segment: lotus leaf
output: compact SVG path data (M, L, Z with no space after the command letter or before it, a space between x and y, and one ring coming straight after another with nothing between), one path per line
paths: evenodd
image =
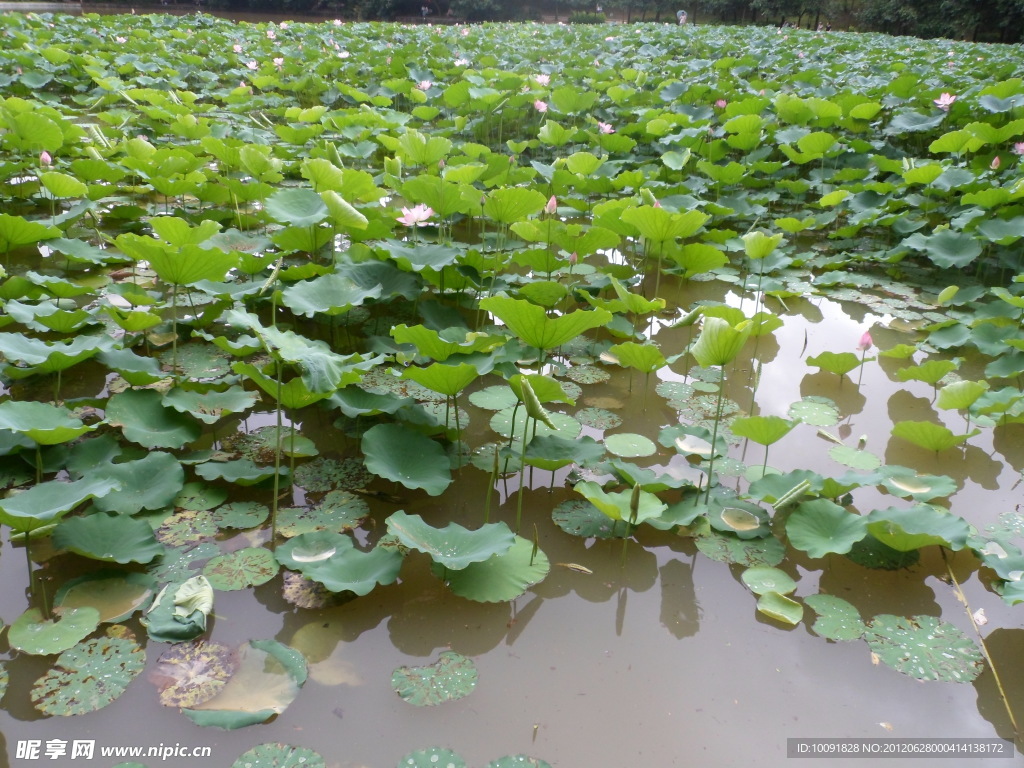
M199 425L173 410L163 407L160 393L150 390L130 390L110 397L107 407L107 420L113 426L120 427L125 437L148 448L180 448L198 437L201 431Z
M37 709L48 715L68 716L88 713L103 708L122 695L127 687L143 669L145 664L145 652L132 637L108 637L85 640L61 653L52 669L37 681L31 690L31 697Z
M103 477L80 479L70 483L51 481L38 484L16 495L0 500L0 522L9 526L16 532L30 532L53 522L85 500L95 497L101 497L119 488L119 483L114 479Z
M397 537L404 546L428 554L433 561L451 570L460 570L472 563L485 561L493 555L506 553L515 543L516 537L504 522L486 524L475 530L471 530L453 522L442 528L436 528L429 525L418 515L410 515L401 510L392 514L387 520L388 531Z
M94 507L100 511L131 515L143 510L154 510L170 506L184 486L184 471L178 460L168 453L154 451L141 460L118 463L100 463L87 469L93 477L108 478L120 484L120 488L94 500Z
M253 528L263 523L269 515L269 510L265 505L255 502L234 502L215 508L210 517L213 523L220 529L244 529Z
M186 510L178 511L166 519L155 531L155 537L160 543L173 547L196 543L204 539L211 538L217 534L217 527L211 515L204 510Z
M569 534L586 538L610 538L615 536L615 522L589 501L585 499L572 499L560 503L552 511L552 518L556 525Z
M459 699L469 695L476 685L478 676L476 667L472 659L454 651L443 651L432 665L420 667L398 667L392 675L392 687L402 699L416 706L431 706Z
M790 432L797 422L786 420L776 416L752 416L736 418L730 424L730 429L735 435L749 439L761 445L768 446L776 442Z
M55 609L56 618L46 620L39 609L33 608L27 610L8 628L8 641L11 647L28 654L45 655L59 653L70 648L94 631L98 626L101 619L100 612L92 606L81 606Z
M725 319L714 317L707 317L704 321L700 336L690 351L694 358L702 366L724 366L736 357L750 335L751 331L750 322L745 320L734 326Z
M230 677L234 674L237 663L231 648L221 644L202 640L175 644L161 654L149 678L158 689L160 704L169 707L191 707L209 700L221 691Z
M283 574L282 596L285 601L300 608L307 609L324 609L343 602L345 596L334 593L321 584L311 579L307 579L297 572L285 570ZM351 599L355 596L350 592L347 597ZM317 679L314 672L313 677Z
M226 591L239 590L265 583L277 575L278 569L273 553L266 549L254 547L249 547L215 557L204 566L203 573L215 589Z
M567 439L574 439L579 435L583 426L573 418L565 414L545 411L554 428L548 426L541 421L530 423L530 437L558 435ZM524 408L514 409L500 411L492 416L490 423L491 429L506 438L521 437L526 427L527 415Z
M920 560L920 552L916 549L904 552L895 549L883 543L869 534L862 540L854 544L847 556L852 561L866 568L889 570L895 570L912 567Z
M200 704L182 710L196 725L234 729L263 722L280 713L294 700L307 677L307 666L301 654L273 640L251 641L240 648L237 653L238 660L236 670L227 683L214 697Z
M574 418L582 424L600 430L614 429L622 424L622 418L611 411L601 408L590 407L582 409L574 414Z
M496 316L518 337L527 345L544 351L556 348L568 342L588 330L606 325L612 318L612 314L599 308L589 311L576 311L553 318L548 316L543 308L522 300L495 296L480 301L480 307Z
M173 582L179 583L187 579L194 574L193 566L197 565L221 553L216 543L205 541L189 547L166 549L163 555L150 563L147 567L147 572L160 583Z
M769 533L769 514L764 508L745 500L728 497L716 499L712 499L708 507L707 518L713 528L720 531L733 533L742 539L762 538Z
M786 530L790 543L795 547L806 552L812 557L823 557L830 553L844 554L849 552L855 544L867 536L868 528L868 518L848 512L838 505L826 499L816 499L800 503L786 521Z
M172 583L165 586L154 600L150 608L143 616L141 621L151 639L158 642L172 643L190 640L205 632L207 618L213 607L213 589L205 576L196 576L179 583Z
M196 474L203 479L210 481L221 479L242 486L251 486L274 476L275 470L274 466L260 467L248 459L239 459L226 461L211 461L200 464L195 467ZM288 471L287 467L282 467L279 472L283 476L287 475Z
M553 471L572 463L583 465L592 464L604 456L605 451L601 444L588 436L572 440L555 435L541 435L531 439L526 448L525 461L528 465L551 471Z
M904 552L930 545L938 545L954 550L959 550L965 547L971 534L971 527L966 521L942 508L923 504L919 504L909 508L888 508L874 511L866 518L867 529L873 537L891 548Z
M83 556L111 562L126 563L130 562L147 563L162 553L163 547L154 536L153 530L145 521L125 518L111 513L98 512L84 517L71 518L59 524L53 533L54 546L72 551Z
M378 476L401 484L410 489L422 488L431 496L440 495L452 482L450 463L442 447L434 441L399 424L380 424L363 433L362 448L367 469Z
M759 597L757 604L758 611L771 618L784 623L795 626L802 620L804 611L802 605L789 597L773 592L766 592Z
M826 398L817 396L808 396L792 404L789 409L790 416L810 425L822 427L834 426L839 420L839 412L834 402Z
M911 469L903 467L890 466L885 469L886 477L881 481L885 488L892 494L906 498L911 498L916 501L927 502L937 498L944 498L950 496L958 490L958 483L952 478L947 476L919 475Z
M298 429L286 426L279 431L276 426L264 426L245 433L236 433L221 440L222 448L238 453L257 464L274 464L278 441L278 433L281 438L280 444L282 456L307 457L315 456L319 453L312 440L300 434Z
M221 392L214 390L205 391L193 390L179 386L172 389L164 396L162 403L181 413L188 413L207 424L214 424L226 414L241 413L252 407L258 398L254 393L248 393L238 386L233 386Z
M58 590L54 598L54 608L68 609L89 606L98 610L100 623L120 622L132 616L136 611L146 609L155 593L156 581L152 576L140 573L100 572L79 577L64 583Z
M466 763L460 756L449 750L436 747L416 751L403 756L399 761L396 768L466 768Z
M393 583L397 578L403 559L402 554L396 550L378 547L366 552L355 549L349 536L325 531L313 533L306 533L295 537L278 549L277 558L285 566L299 571L306 577L322 584L332 592L352 592L360 596L366 595L379 584L384 585Z
M858 639L863 636L866 628L855 606L841 598L825 594L815 594L805 598L804 602L819 615L811 628L819 635L833 641L848 641Z
M845 466L855 469L870 471L879 468L883 461L874 454L860 449L844 445L836 445L829 450L829 455L832 459Z
M754 566L746 569L741 576L744 583L754 594L763 595L773 592L784 596L796 590L796 582L786 573L777 568L768 566Z
M287 537L318 531L342 532L356 528L369 514L369 508L365 500L347 491L330 491L318 506L310 508L291 507L279 510L277 526L280 534Z
M177 349L177 369L186 377L191 380L205 380L221 378L230 372L229 355L218 348L196 342L180 345ZM161 360L165 367L169 369L174 362L173 350L168 350L162 355Z
M294 283L282 292L282 303L298 314L311 317L321 314L332 316L346 313L370 299L378 299L381 295L381 286L366 287L357 283L348 276L337 273L331 273L311 280Z
M604 440L605 446L608 452L614 455L627 458L650 456L657 451L656 445L649 439L641 435L633 433L620 433L606 436Z
M517 754L500 758L489 763L487 768L551 768L550 764L542 760L522 754Z
M40 445L54 445L71 440L96 427L86 425L80 420L71 416L70 412L65 408L39 402L6 400L0 404L0 429L6 429L23 434Z
M461 570L448 570L438 562L433 565L432 570L438 577L446 580L453 593L462 597L479 602L504 602L513 600L521 595L531 586L543 580L550 570L550 563L546 555L527 540L517 536L514 544L506 553L493 555L485 561L472 563Z
M602 512L614 521L626 521L633 525L639 524L649 519L659 517L668 507L654 494L641 490L635 508L632 503L633 492L626 491L607 493L595 482L588 481L575 484L574 490L582 495Z
M280 743L265 743L257 746L245 752L232 764L231 768L325 768L325 763L321 755L314 751L303 747L297 747Z
M705 528L695 528L696 544L701 552L713 560L749 566L765 565L776 566L782 561L785 555L785 548L779 540L771 536L766 538L743 540L730 533L721 533Z
M973 681L985 668L984 657L974 642L955 626L936 617L920 615L908 618L883 613L869 621L864 636L871 650L885 663L904 674L919 680L936 680L965 683Z
M213 509L225 501L228 495L226 490L196 482L187 483L176 497L174 502L174 506L181 509L191 511L203 511Z

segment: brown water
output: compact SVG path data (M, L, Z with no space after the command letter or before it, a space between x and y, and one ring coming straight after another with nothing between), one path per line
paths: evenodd
M209 638L229 645L267 637L302 648L311 658L311 678L292 705L271 723L231 732L200 728L158 702L153 685L142 675L123 697L101 711L73 718L44 718L31 708L26 691L47 666L46 659L16 659L0 722L12 766L29 766L39 761L15 760L15 743L22 739L95 739L98 746L163 745L211 746L212 758L141 760L173 768L227 766L254 744L278 741L316 749L333 768L389 768L410 751L436 745L452 749L476 767L507 754L526 752L560 768L785 766L788 737L1012 737L1006 713L988 669L973 685L917 682L873 660L865 642L834 643L813 635L807 622L790 629L760 615L737 567L715 562L697 552L692 539L646 529L622 555L622 541L588 541L567 535L550 523L550 509L573 493L547 490L550 473L537 471L523 505L538 522L539 543L553 564L549 577L512 604L481 605L453 596L427 569L424 556L409 555L399 582L341 606L321 611L300 610L280 599L280 578L254 590L219 594ZM785 327L757 344L764 365L756 391L757 412L781 415L804 394L821 394L838 401L844 421L829 431L854 444L864 434L867 447L886 461L956 478L963 488L950 499L951 509L981 528L1018 504L1024 455L1024 426L983 431L965 451L951 450L937 457L889 437L892 422L930 411L931 386L895 381L893 361L867 363L862 383L810 372L802 356L851 349L868 326L882 349L913 337L883 328L883 319L829 300L790 300ZM937 553L928 552L911 571L871 571L834 554L820 561L793 554L781 566L797 580L800 597L824 591L854 602L865 619L880 613L939 615L974 636ZM983 629L1019 719L1024 719L1024 635L1020 609L1007 606L980 582L972 559L961 553L952 562L973 611L983 607L990 621ZM465 699L432 708L414 708L396 697L389 684L397 666L428 663L448 647L474 658L481 674L476 690ZM370 501L377 523L396 509L475 526L483 521L486 475L470 466L442 498L381 486L404 497L401 505ZM620 401L625 424L616 430L656 436L659 427L679 421L650 383L644 411L643 376L620 372L607 384L586 386L578 407ZM843 475L814 426L801 425L769 450L769 466ZM7 545L0 556L0 614L8 623L25 609L23 552ZM727 394L747 408L752 396L749 358L727 369ZM900 502L861 488L854 496L862 512ZM486 443L488 414L464 403L473 417L469 441ZM663 330L656 337L666 355L683 348L687 330ZM516 478L497 490L512 493L492 519L515 520ZM686 469L681 459L661 450L647 462ZM115 765L118 759L46 761L50 765ZM1021 764L956 758L941 765L978 766ZM745 463L759 467L764 449L753 444L745 449ZM331 421L308 418L303 430L314 436ZM691 286L688 297L720 294L714 285ZM957 432L962 417L943 412L944 421ZM165 646L149 643L150 668ZM876 765L876 760L846 759L841 765ZM795 766L831 765L832 761L804 760ZM591 575L567 568L563 563L583 564ZM683 378L663 368L661 379Z

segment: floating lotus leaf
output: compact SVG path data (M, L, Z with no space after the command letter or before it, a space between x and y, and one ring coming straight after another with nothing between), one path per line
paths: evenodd
M696 545L701 552L713 560L749 566L763 565L774 566L779 564L785 556L785 546L774 537L746 540L740 539L732 534L706 530L696 537Z
M656 445L649 439L641 435L633 433L619 433L606 436L604 442L609 453L620 457L629 458L651 456L657 451Z
M231 373L231 367L230 354L210 345L197 342L186 343L177 347L177 369L186 378L199 381L217 379ZM173 363L173 350L167 350L161 356L161 361L165 367L169 368Z
M829 455L832 459L845 466L855 469L869 471L876 469L882 465L882 460L875 454L846 445L836 445L829 450Z
M227 498L228 492L224 489L206 485L198 482L192 482L186 484L174 500L174 506L188 511L203 511L212 509L223 503Z
M95 638L79 643L60 654L53 668L35 683L31 692L31 698L37 709L48 715L70 716L88 713L103 708L119 697L145 666L145 652L131 636Z
M904 674L919 680L936 680L965 683L973 681L985 668L984 658L977 645L957 627L936 617L920 615L908 618L883 613L869 621L864 636L871 650L885 663Z
M184 486L184 471L180 463L171 454L156 451L139 460L119 463L100 463L88 469L88 473L92 476L111 479L119 483L120 488L94 500L93 505L99 511L131 515L143 510L161 509L172 505L177 495Z
M826 499L816 499L800 503L786 521L786 530L790 543L795 547L806 552L812 557L823 557L830 553L844 554L849 552L855 543L865 538L868 532L868 518L848 512L841 507Z
M110 424L121 429L127 439L149 448L180 448L198 437L201 431L199 425L173 410L163 407L160 393L152 390L129 390L113 396L108 401L106 415Z
M23 434L40 445L54 445L71 440L96 427L85 425L65 408L39 402L8 400L0 403L0 428Z
M338 533L356 528L370 514L367 502L362 498L346 491L330 491L318 506L310 508L300 508L296 507L279 509L277 521L278 531L283 536L290 537L317 531L332 531Z
M369 484L373 478L372 474L368 471L361 460L351 458L335 460L322 457L296 467L294 482L308 492L315 493L326 492L335 489L350 490L362 488Z
M148 563L163 552L163 547L156 539L152 528L144 521L125 517L110 513L98 512L87 516L68 519L58 525L52 536L55 547L69 550L86 557L110 562L127 563L131 562Z
M920 552L916 549L903 552L888 546L872 536L868 535L863 539L855 543L847 555L848 558L859 565L867 568L887 570L895 570L912 567L920 560Z
M816 396L808 396L790 405L789 410L789 415L807 424L822 427L834 426L839 420L839 412L835 403L827 398Z
M818 616L812 627L814 632L827 639L837 641L848 641L858 639L863 636L866 628L855 606L841 598L825 594L816 594L804 598L804 603L813 609Z
M574 413L574 418L582 424L600 430L614 429L622 424L622 418L616 414L605 409L592 407L582 409Z
M523 754L519 754L511 756L506 756L493 761L488 764L487 768L551 768L550 764L540 759L530 757Z
M268 518L270 510L264 505L257 502L233 502L219 507L212 511L209 519L220 529L249 529L260 525Z
M325 768L325 762L320 754L310 749L288 745L281 743L266 743L257 746L245 752L232 764L231 768Z
M275 468L271 466L259 467L248 459L239 459L226 461L211 461L200 464L195 467L195 471L198 476L209 481L222 480L242 486L251 486L275 476ZM282 476L286 475L288 471L287 466L280 469Z
M217 526L211 514L205 510L186 510L176 512L165 520L154 532L157 541L171 547L177 547L198 542L215 536L218 530Z
M380 424L364 433L361 445L367 469L380 477L397 482L410 489L423 488L429 495L438 496L452 483L450 463L442 447L436 442L399 424Z
M639 524L649 519L659 517L668 507L656 495L640 489L635 511L631 504L633 495L633 491L624 491L607 493L595 482L587 481L578 483L574 486L574 490L582 495L604 514L614 521L626 521L632 524Z
M772 592L785 595L795 591L796 583L788 574L778 568L767 566L754 566L746 569L741 576L742 581L754 594L763 595Z
M274 463L277 447L278 428L272 425L258 428L247 433L236 433L221 441L224 449L239 453L244 457L256 463L265 465ZM292 457L310 457L318 455L318 451L312 440L300 434L298 430L291 427L284 427L281 431L281 455Z
M592 464L602 458L605 454L604 446L588 436L572 440L555 435L540 435L530 440L526 447L525 461L528 465L551 471L553 471L572 463L583 465Z
M416 706L431 706L463 698L471 693L477 683L478 675L476 667L472 659L454 651L444 651L439 654L438 660L431 665L420 667L399 667L393 672L391 684L396 693L404 700Z
M401 510L392 514L387 520L388 531L396 536L404 546L426 553L436 562L451 570L459 570L474 562L481 562L496 554L504 554L513 546L516 537L504 522L486 524L475 530L471 530L453 522L442 528L436 528L429 525L418 515L410 515Z
M280 713L294 700L307 678L307 664L298 652L273 640L249 641L238 650L236 671L217 695L201 704L181 710L197 725L234 729L263 722Z
M238 590L266 583L277 574L278 566L273 554L269 549L249 547L215 557L204 566L203 573L215 589L226 591Z
M161 654L154 669L149 674L149 679L158 688L160 704L169 707L191 707L209 700L219 693L236 669L237 661L231 648L222 644L201 640L173 645Z
M971 527L966 521L942 508L923 504L919 504L909 508L889 508L874 511L867 517L867 529L874 538L894 549L904 552L935 544L957 551L965 547L971 534Z
M581 433L582 425L573 418L564 414L555 412L547 412L548 417L554 428L548 426L542 421L530 421L530 436L550 436L555 434L568 439L574 439ZM518 438L522 437L527 420L526 408L521 407L517 409L506 409L493 415L490 421L490 428L506 438L513 437L513 414L515 418L514 425L514 435Z
M102 572L97 574L90 574L73 579L63 584L58 590L54 598L54 608L68 609L88 606L99 610L101 623L121 622L148 605L156 591L156 580L150 575L138 573Z
M937 498L945 498L955 493L959 487L956 481L948 476L920 475L909 469L889 466L887 470L888 476L882 480L882 484L891 494L905 498L910 498L916 501L927 502Z
M448 570L438 563L434 563L432 569L435 575L446 580L453 593L462 597L479 602L504 602L513 600L521 595L531 586L543 580L550 570L550 563L546 555L538 549L534 550L534 543L517 536L515 542L506 553L493 555L485 561L472 563L461 570Z
M707 516L712 528L720 531L733 533L742 539L762 538L769 533L769 516L766 510L755 504L742 500L729 498L720 500L713 500L708 509Z
M795 626L803 619L803 605L788 597L774 592L766 592L759 597L757 604L758 611L778 621Z
M433 747L426 749L414 751L402 757L395 768L466 768L466 763L459 755L449 750L437 747Z
M495 385L470 393L469 400L473 405L486 410L498 411L513 407L519 401L514 392L506 385Z
M566 377L579 384L592 384L601 383L607 381L611 378L611 374L607 371L592 365L573 365L565 374Z
M219 554L220 550L214 542L205 541L195 545L188 547L166 549L161 557L155 559L147 567L147 571L160 583L173 582L180 583L196 573L193 567Z
M615 536L615 522L589 501L585 499L572 499L560 503L552 511L552 518L556 525L569 534L586 538L611 538Z
M57 610L55 619L44 619L40 610L35 608L30 608L11 624L8 630L8 641L11 647L28 654L47 655L61 652L70 648L94 631L100 623L100 612L90 605Z
M51 481L38 484L27 490L0 500L0 522L7 525L17 532L30 532L51 523L82 502L90 498L102 496L120 487L116 480L100 477L98 478L86 478L69 483Z
M226 414L241 413L252 407L259 397L254 393L248 392L236 385L222 391L213 390L203 391L187 389L180 386L172 388L163 398L162 403L181 413L188 413L207 424L214 424Z

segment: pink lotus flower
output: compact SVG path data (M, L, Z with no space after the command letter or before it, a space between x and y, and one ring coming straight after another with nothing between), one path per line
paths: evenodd
M123 44L127 42L127 38L126 38L122 36L117 36L116 38L115 36L115 41L119 44Z
M341 26L343 22L339 19L334 19L331 23L335 26Z
M428 80L422 80L416 86L419 90L423 91L427 91L432 87L433 83Z
M999 169L1001 162L1000 158L997 154L992 160L990 164L990 169L994 171Z
M422 203L415 206L411 209L403 207L402 210L403 216L398 218L397 221L406 226L413 227L423 225L435 212L431 208Z
M242 52L242 47L241 45L236 43L232 47L233 52L237 54Z
M724 99L718 99L715 103L715 107L719 109L725 109L729 103Z
M52 165L52 158L50 154L45 150L40 153L39 160L41 166L48 166Z
M538 74L533 76L534 81L538 84L542 86L548 86L550 83L550 76L546 74Z
M266 31L266 37L271 40L276 39L276 34L273 29L270 29Z
M338 52L338 57L342 59L346 59L350 57L351 53L346 50Z
M957 96L949 93L943 92L938 99L933 100L936 106L944 111L948 111L950 107L956 100Z
M258 64L255 60L251 60L246 63L246 67L254 71L258 69Z
M570 265L576 265L578 262L579 256L578 258L578 253L574 251L570 254L569 259Z
M462 28L461 31L461 35L464 36L468 36L470 32L468 28Z
M598 122L598 126L600 133L605 134L611 134L615 133L615 129L611 124L603 122Z
M660 201L656 200L655 201L652 207L655 208L662 208Z
M460 67L465 67L470 64L469 60L465 58L459 58L455 60L454 65Z
M1014 154L1020 156L1024 156L1024 142L1018 142L1014 144L1013 149Z
M865 331L862 335L856 348L863 353L870 349L873 345L873 340L869 331Z
M540 99L534 101L533 105L536 110L541 113L546 113L548 109L548 104Z
M544 210L547 214L551 215L555 213L557 209L557 199L553 194L549 199L545 206Z
M283 67L284 61L284 57L274 57L272 62L279 70Z

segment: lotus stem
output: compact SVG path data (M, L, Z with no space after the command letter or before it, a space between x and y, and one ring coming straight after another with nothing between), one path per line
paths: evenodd
M276 366L276 428L275 455L275 467L273 487L273 495L271 515L271 551L276 548L277 520L280 485L280 471L282 448L282 409L281 405L282 393L282 368L281 361L275 358Z
M178 370L177 347L177 306L176 302L177 290L177 283L172 283L172 305L171 309L172 313L172 375L177 379Z
M494 450L492 467L485 500L485 509L484 524L489 523L491 501L493 488L497 478L498 472L498 461L499 447L495 445Z
M705 497L705 504L709 503L712 480L713 467L715 458L718 427L721 418L723 397L725 382L725 365L721 366L721 379L719 383L719 390L712 437L711 454L708 471L708 485Z
M521 463L520 472L520 485L518 490L516 523L515 532L518 533L521 527L523 494L523 490L526 480L525 464L526 438L526 434L529 422L529 415L524 426L523 437L521 440L521 452L520 459Z

